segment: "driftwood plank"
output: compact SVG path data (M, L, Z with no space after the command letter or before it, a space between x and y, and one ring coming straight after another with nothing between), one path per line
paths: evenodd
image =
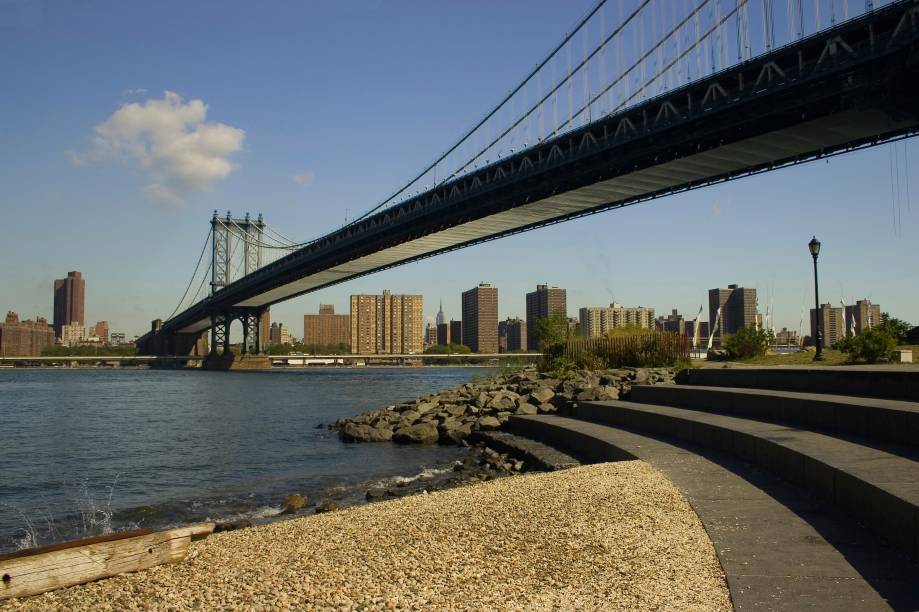
M0 561L0 599L33 595L55 589L92 581L128 572L138 571L162 564L181 561L186 556L191 538L212 532L214 527L212 522L172 530L84 544L50 551L38 549L32 554L24 550L25 556L18 556Z

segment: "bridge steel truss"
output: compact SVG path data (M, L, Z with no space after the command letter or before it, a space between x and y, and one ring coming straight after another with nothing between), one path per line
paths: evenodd
M516 233L732 179L874 145L919 133L919 0L904 0L821 32L543 142L329 234L223 288L165 323L163 329L188 333L208 328L213 312L235 308L263 307L295 296L398 265Z

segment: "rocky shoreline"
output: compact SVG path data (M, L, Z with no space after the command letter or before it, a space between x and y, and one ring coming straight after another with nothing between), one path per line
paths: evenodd
M472 382L414 400L366 412L349 418L339 419L334 426L342 440L350 442L374 442L463 444L473 432L498 430L514 415L553 413L573 402L626 399L633 384L673 384L675 373L674 368L633 368L629 367L594 371L576 370L563 379L531 369Z

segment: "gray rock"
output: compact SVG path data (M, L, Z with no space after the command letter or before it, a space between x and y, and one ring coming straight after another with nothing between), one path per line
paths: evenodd
M547 403L539 406L537 409L539 413L552 413L557 412L558 408L552 404Z
M397 429L393 434L393 441L401 443L434 443L438 441L439 437L437 426L431 422L427 422Z
M399 421L398 427L401 428L407 427L412 425L420 418L420 413L414 410L408 410L401 413L401 417Z
M438 403L434 402L428 402L422 401L417 404L414 409L420 416L436 408Z
M555 392L551 389L547 387L539 387L529 394L531 398L536 400L536 405L537 405L549 402L555 395Z
M344 508L340 503L330 500L325 500L316 505L315 512L317 514L336 511L340 510Z
M281 504L282 512L284 514L290 514L295 513L305 507L308 502L307 498L298 494L292 494L285 497Z
M364 424L347 422L339 431L339 435L342 440L349 442L380 442L392 440L393 434L391 429L387 427L374 427Z
M519 402L521 396L516 393L505 390L496 392L486 406L500 410L515 410Z
M538 410L537 406L527 402L528 403L521 403L516 411L516 414L523 415L530 415L537 414Z
M491 416L485 416L478 419L477 424L479 429L489 430L492 429L498 429L502 423L496 418Z

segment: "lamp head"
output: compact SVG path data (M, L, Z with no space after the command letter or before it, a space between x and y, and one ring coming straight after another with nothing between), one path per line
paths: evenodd
M820 251L821 243L814 236L808 244L808 247L811 254L816 261Z

